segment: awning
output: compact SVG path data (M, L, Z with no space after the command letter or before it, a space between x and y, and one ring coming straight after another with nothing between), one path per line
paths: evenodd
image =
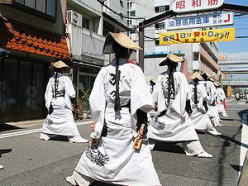
M70 56L65 36L57 34L45 32L30 27L26 25L5 19L1 18L2 23L0 29L0 47L11 50L30 53L40 55L46 56L58 59L70 59Z

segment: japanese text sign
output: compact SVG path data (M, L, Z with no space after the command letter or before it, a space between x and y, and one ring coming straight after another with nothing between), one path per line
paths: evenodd
M218 42L231 41L235 40L235 28L225 28L223 29L205 30L201 31L175 32L169 32L161 33L159 39L159 44L162 45L182 44L183 43L192 43L211 42Z
M224 2L224 0L174 0L170 6L172 10L178 13L189 12L198 11L207 10L216 9L222 6Z
M187 29L192 28L207 27L211 27L227 25L232 25L234 22L234 17L232 12L230 13L214 12L210 12L212 13L207 13L195 15L182 16L168 19L166 21L166 29L168 30Z

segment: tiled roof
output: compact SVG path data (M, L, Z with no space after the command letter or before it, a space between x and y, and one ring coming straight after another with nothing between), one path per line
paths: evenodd
M44 32L30 28L19 23L16 23L4 20L3 22L3 26L1 26L0 31L0 47L12 50L18 51L47 56L59 59L68 59L71 57L70 56L66 41L65 36L63 36L56 34Z

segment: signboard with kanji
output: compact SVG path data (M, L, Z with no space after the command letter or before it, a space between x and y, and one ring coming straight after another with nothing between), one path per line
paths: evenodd
M172 10L178 13L190 12L199 11L207 10L216 9L222 6L224 2L224 0L174 0L171 4L170 6L171 10Z
M213 12L209 13L205 13L194 15L188 15L171 18L167 19L166 22L166 29L169 30L187 29L191 28L210 27L220 26L227 25L232 25L234 22L234 17L232 11L231 13L219 12Z
M226 28L222 29L204 30L195 31L191 31L173 32L169 32L161 33L159 37L159 44L162 45L182 44L183 43L193 43L212 42L218 42L231 41L235 40L235 28Z

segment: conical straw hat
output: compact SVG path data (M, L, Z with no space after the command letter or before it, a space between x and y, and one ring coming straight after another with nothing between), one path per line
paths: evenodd
M184 62L184 58L182 57L180 57L174 54L168 54L167 57L160 62L159 66L163 66L168 64L166 63L169 61L176 63L180 63Z
M121 46L128 49L137 50L142 50L142 48L131 40L127 35L121 32L122 33L115 33L109 32L108 36L106 38L103 49L103 53L106 54L114 53L112 46L114 41L120 45Z
M214 85L218 87L219 86L220 86L219 82L215 81L214 84Z
M51 65L55 68L59 68L57 69L62 68L69 68L69 66L64 63L64 62L60 60L56 62L51 63L53 64Z
M206 72L202 72L201 75L205 80L209 79L210 75Z
M201 72L194 72L191 77L192 80L196 79L201 80L203 80L203 78L200 73Z

